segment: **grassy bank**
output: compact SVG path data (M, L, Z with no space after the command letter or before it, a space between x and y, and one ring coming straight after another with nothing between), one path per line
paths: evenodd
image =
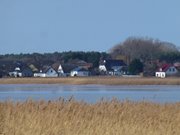
M150 78L136 77L132 78L114 77L76 77L74 78L69 77L65 78L4 78L0 79L0 84L81 84L93 84L112 85L180 85L180 78L167 78L163 79L157 78Z
M144 102L137 103L128 101L121 102L116 100L108 101L101 101L95 104L88 104L81 102L77 102L74 100L67 100L61 99L57 101L51 101L47 102L43 101L28 101L21 103L6 102L0 103L0 134L9 135L120 135L118 134L127 135L180 135L180 103L172 104L163 104L163 105Z

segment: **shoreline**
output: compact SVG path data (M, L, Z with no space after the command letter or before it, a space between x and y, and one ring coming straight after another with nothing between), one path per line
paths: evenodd
M53 78L1 78L0 80L0 84L57 84L82 85L94 84L101 85L180 85L180 78L174 77L164 78L164 79L152 77L148 78L149 77L113 77L105 76L101 77L97 76L99 77L71 77Z

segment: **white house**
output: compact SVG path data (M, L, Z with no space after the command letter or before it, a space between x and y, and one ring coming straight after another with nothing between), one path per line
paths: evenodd
M45 77L45 73L41 72L43 71L41 69L40 72L36 73L34 73L34 77Z
M34 73L34 77L58 77L58 73L51 67L49 67L45 68L44 70L42 70L38 73Z
M156 71L155 76L161 78L165 78L166 77L166 73L164 72L157 72Z
M160 68L159 69L156 73L155 76L158 77L165 78L166 76L170 76L175 75L179 72L178 71L174 65L169 64L165 64Z
M70 76L71 71L77 67L76 65L70 64L60 64L56 67L53 68L57 71L59 77L60 76L61 77L66 76Z
M85 76L89 76L89 71L86 69L78 67L78 68L73 69L70 74L70 75L74 77L75 76L81 76L81 77Z
M45 77L58 77L58 73L51 67L48 69L47 70L45 73L46 73Z
M100 63L99 67L99 71L102 73L104 73L108 75L120 75L124 74L123 68L128 66L121 60L104 60L104 61Z
M22 73L20 68L18 67L17 66L13 72L9 72L9 76L14 77L22 77Z

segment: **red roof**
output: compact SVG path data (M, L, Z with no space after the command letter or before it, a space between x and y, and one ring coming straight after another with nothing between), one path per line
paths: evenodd
M169 64L165 64L161 66L163 67L159 68L162 69L163 72L165 72L173 65Z

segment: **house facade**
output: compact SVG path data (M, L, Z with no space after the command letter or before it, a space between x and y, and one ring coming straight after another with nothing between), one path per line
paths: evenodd
M12 77L22 77L22 75L21 71L19 67L17 67L13 70L15 71L9 72L9 76Z
M166 78L164 77L168 76L172 76L177 74L178 72L177 68L173 65L169 64L165 64L161 66L155 74L156 77Z
M57 70L59 76L70 76L71 75L71 71L76 68L77 68L77 66L72 64L60 64Z
M166 73L164 72L156 72L155 75L156 77L161 78L165 78L166 77Z
M51 67L45 67L42 71L41 69L39 73L34 73L34 77L58 77L58 73L55 71L56 70Z
M76 67L78 68L73 69L70 74L72 77L78 76L82 77L89 76L89 71L86 69L80 67Z
M33 75L33 74L32 70L28 67L24 67L20 68L21 67L17 67L13 70L15 71L9 72L9 76L12 77L32 77Z
M100 63L99 68L100 73L103 74L108 75L112 75L119 76L124 74L125 70L124 69L128 66L121 60L104 60L104 61Z
M40 72L34 73L34 77L46 77L45 73L41 72L43 71L41 69Z
M33 71L28 67L25 68L21 71L22 75L22 77L32 77L33 75Z
M51 67L45 72L45 77L58 77L58 73Z

